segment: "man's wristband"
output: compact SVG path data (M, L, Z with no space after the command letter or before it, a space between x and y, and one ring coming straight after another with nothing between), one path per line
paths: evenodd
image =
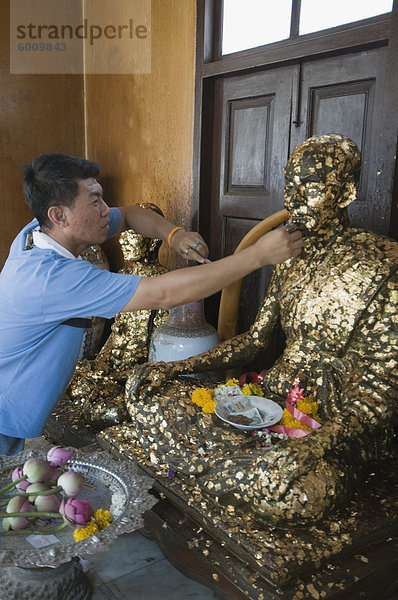
M176 227L172 229L168 235L168 239L167 239L169 247L170 245L171 247L171 239L174 234L179 230L182 230L183 228L184 227L177 226Z

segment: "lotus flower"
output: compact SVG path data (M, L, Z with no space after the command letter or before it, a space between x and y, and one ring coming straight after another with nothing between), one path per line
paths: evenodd
M59 511L66 523L70 526L80 528L85 527L90 519L92 512L89 500L80 500L73 498L69 498L66 502L64 498L59 506Z
M76 472L72 471L67 471L58 478L57 485L62 487L67 496L75 497L79 494L83 487L85 479L82 475Z
M6 508L6 513L28 512L32 512L32 507L26 499L22 496L17 495L11 498ZM21 516L22 517L11 517L3 519L3 529L6 530L12 529L15 530L20 530L26 528L29 524L29 519L25 517Z
M36 496L37 498L36 494L34 495L29 495L35 492L38 492L45 491L49 490L49 486L43 483L34 483L32 484L28 484L30 485L26 488L25 493L29 494L28 499L29 502L35 502Z
M11 476L13 482L23 477L24 474L21 466L19 466L14 469ZM20 481L15 487L19 490L23 492L24 492L29 485L31 485L29 481L25 479L24 481Z
M52 466L64 466L69 459L73 456L74 452L65 449L61 446L55 446L50 449L47 454L47 459Z
M37 512L58 512L60 507L61 501L59 494L54 493L54 494L42 496L37 496L34 502Z
M45 460L37 458L29 458L25 463L23 467L23 474L26 475L29 482L32 483L45 482L50 476L50 464Z

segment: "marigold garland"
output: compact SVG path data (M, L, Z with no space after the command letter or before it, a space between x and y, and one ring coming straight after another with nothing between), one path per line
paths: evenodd
M102 509L98 509L94 514L90 523L86 527L80 528L76 528L73 533L74 541L80 541L89 537L95 534L99 531L109 526L112 521L112 517L111 513L107 510Z
M297 409L319 422L321 422L318 415L318 411L319 407L317 402L312 400L308 398L302 398L297 401L295 405ZM294 418L292 414L286 409L284 409L282 418L279 424L291 428L300 429L308 431L312 431L312 429L306 425Z
M225 384L218 384L218 388L222 387L222 385L228 386L232 386L237 385L239 384L238 379L234 378L230 378Z
M112 517L111 513L107 510L102 509L98 509L94 514L94 519L97 524L98 524L100 530L105 528L110 525L112 521Z
M99 528L96 522L92 521L85 527L77 529L75 529L73 533L73 538L74 536L75 541L80 541L89 537L93 535L99 531Z
M248 383L243 386L242 389L243 394L248 395L252 395L262 397L264 396L264 393L262 389L257 385L253 383Z

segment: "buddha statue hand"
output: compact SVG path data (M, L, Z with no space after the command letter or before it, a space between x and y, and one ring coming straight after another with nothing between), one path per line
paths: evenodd
M173 376L173 363L159 362L152 363L136 364L131 370L126 385L126 397L136 398L136 400L145 401L148 397L150 398L156 389L157 389Z

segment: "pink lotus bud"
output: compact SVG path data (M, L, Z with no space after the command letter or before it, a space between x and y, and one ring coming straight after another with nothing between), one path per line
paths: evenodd
M48 495L44 496L37 496L34 502L37 512L51 512L55 513L59 511L59 508L61 503L61 499L58 493Z
M23 474L27 476L29 482L34 483L43 482L47 480L50 474L50 464L46 461L42 459L36 458L31 458L26 461L23 467Z
M12 477L12 481L16 481L16 480L21 478L24 475L22 467L19 466L14 469L11 476ZM19 482L15 487L19 490L23 492L27 489L26 488L31 484L28 480L26 480Z
M32 512L32 507L26 499L22 496L15 496L10 499L6 508L6 513L28 512ZM11 517L3 519L3 528L6 530L11 529L16 530L20 530L26 528L29 524L29 519L25 517L21 516L22 517Z
M62 487L67 496L75 497L79 494L83 487L85 479L82 475L76 472L72 471L67 471L58 478L57 485Z
M90 506L90 502L87 500L78 500L74 498L70 498L66 501L63 499L59 508L59 511L66 523L71 526L80 528L86 526L92 514L92 510Z
M65 449L61 446L55 446L50 449L47 454L47 459L51 464L53 466L61 466L65 465L68 460L73 456L74 452Z
M34 483L29 485L26 489L26 493L28 494L32 494L34 492L46 491L49 490L49 486L43 483ZM28 497L28 501L34 503L37 496L35 495L29 495Z

